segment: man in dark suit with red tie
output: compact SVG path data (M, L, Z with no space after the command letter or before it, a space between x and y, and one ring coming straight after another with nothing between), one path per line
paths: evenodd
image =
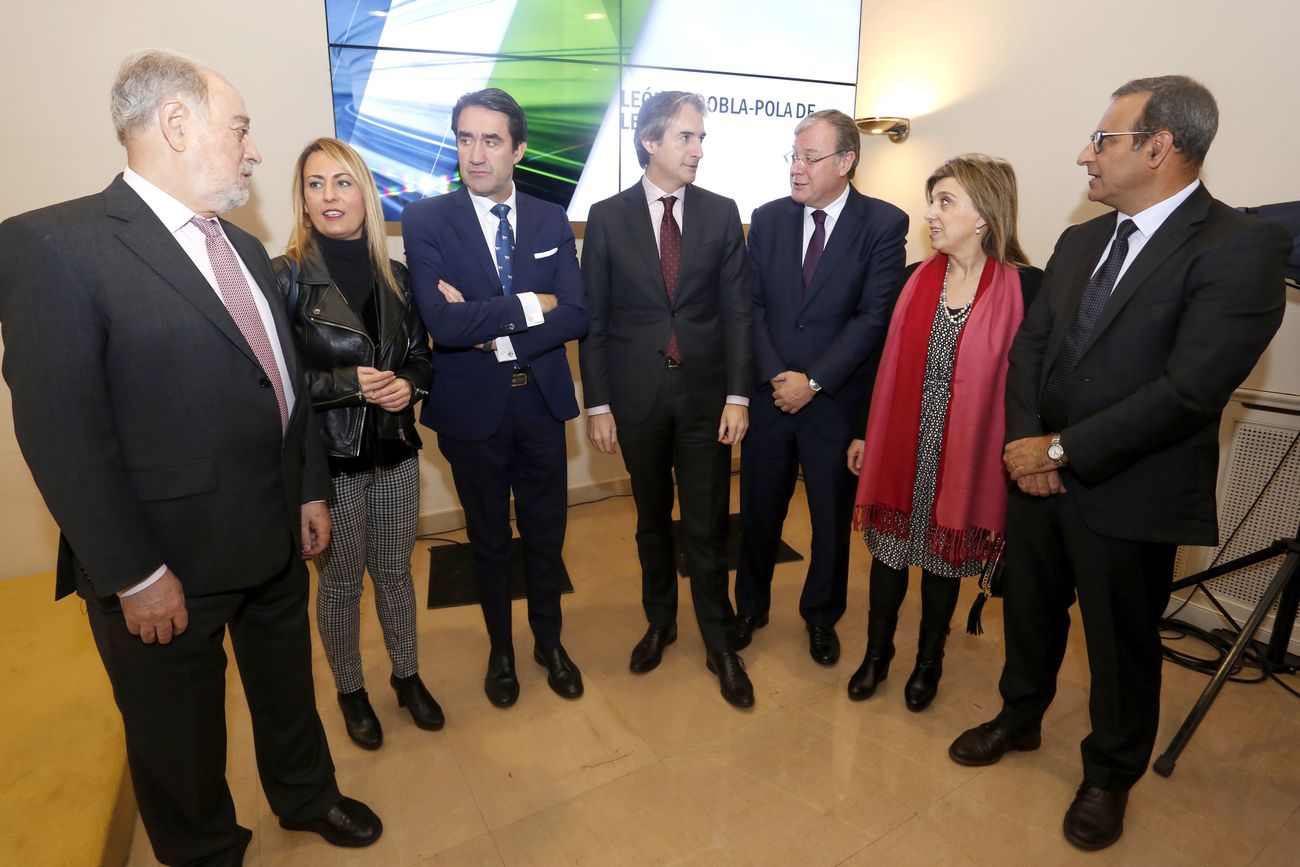
M566 421L579 413L564 344L586 334L587 317L574 235L563 209L516 190L512 171L526 150L527 128L524 112L506 91L490 88L464 95L453 108L452 124L457 140L461 188L449 194L415 202L405 209L402 222L412 289L434 344L434 381L420 420L438 433L439 448L450 464L472 547L473 568L491 644L484 690L492 703L503 708L515 703L519 692L513 648L508 564L511 533L509 514L512 491L524 553L529 621L535 640L533 658L548 671L548 684L560 697L577 698L583 693L582 675L561 644L560 584L567 504Z
M736 203L693 184L703 152L705 103L698 94L664 90L645 101L638 115L635 146L645 174L636 185L591 207L581 260L591 316L590 331L579 348L589 436L596 449L609 454L621 447L637 508L637 544L642 574L642 600L649 628L632 652L629 669L642 674L658 666L665 648L676 639L677 582L672 529L674 474L682 521L682 545L708 668L718 675L723 698L742 708L753 704L753 689L729 638L734 619L727 587L726 544L730 495L731 446L745 438L751 359L751 304L743 235Z
M852 510L856 481L843 458L852 439L863 435L875 372L904 267L908 217L894 205L859 194L850 182L858 162L859 133L853 120L842 112L824 109L804 119L796 126L794 148L789 155L791 196L767 203L754 211L749 236L749 253L754 272L754 334L756 381L751 404L752 427L742 453L741 490L743 549L736 581L738 647L748 644L754 632L768 622L776 549L798 475L802 472L812 527L811 555L800 604L813 660L824 665L835 665L840 651L835 625L845 610Z
M1115 210L1064 232L1047 266L1042 287L1012 346L1007 384L1007 438L1003 459L1015 485L1008 507L1004 615L1006 660L1000 684L1003 706L998 717L960 735L949 755L963 765L991 765L1009 751L1035 750L1066 647L1070 605L1078 598L1089 660L1091 733L1081 743L1084 779L1062 822L1066 840L1085 851L1107 847L1120 838L1129 790L1146 771L1158 727L1162 653L1157 624L1169 600L1176 547L1217 544L1215 501L1220 414L1231 394L1251 370L1280 324L1284 308L1282 268L1291 244L1283 227L1239 213L1211 197L1198 176L1218 126L1218 107L1207 88L1181 75L1132 81L1119 89L1077 161L1089 175L1089 198Z
M149 49L126 58L112 90L112 115L128 166L102 193L11 218L0 225L0 319L3 323L4 375L12 390L15 429L23 454L61 532L56 595L79 594L124 722L127 757L137 804L155 854L164 864L239 865L252 834L238 824L226 779L226 636L233 647L251 715L258 769L268 805L285 828L314 831L339 846L366 846L379 838L383 825L364 804L342 797L314 702L304 557L319 553L328 542L330 480L297 355L266 252L258 240L217 216L245 203L259 158L242 98L217 72L176 55Z

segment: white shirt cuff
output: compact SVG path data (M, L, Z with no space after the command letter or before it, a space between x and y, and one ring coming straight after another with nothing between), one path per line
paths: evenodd
M544 324L544 315L535 293L529 292L516 294L521 304L527 326L532 327Z
M498 362L515 361L517 357L511 341L509 337L500 336L495 338L493 351Z
M123 590L118 591L116 595L120 598L125 598L141 592L151 586L163 577L167 570L167 566L164 564L148 577L137 583Z
M748 396L734 395L728 395L726 399L725 403L729 405L736 405L746 407L750 406L750 400Z
M586 410L589 417L592 416L610 413L612 411L610 404L605 404L593 407Z

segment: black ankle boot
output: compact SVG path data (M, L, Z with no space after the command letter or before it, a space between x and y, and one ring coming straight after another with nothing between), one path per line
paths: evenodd
M376 750L382 745L383 733L379 720L369 702L365 688L348 693L338 693L338 702L342 712L349 737L358 745L369 750Z
M887 678L888 669L895 652L893 641L897 620L896 616L886 617L869 612L867 648L863 662L851 677L848 684L848 694L851 700L862 701L871 697L879 684Z
M407 709L416 725L421 729L435 731L442 729L445 723L445 719L442 709L426 688L417 673L400 679L394 675L390 676L390 684L396 692L398 704Z
M914 712L920 712L927 708L936 696L939 682L942 675L942 662L944 655L944 649L949 629L934 630L921 626L916 664L905 686L904 693L907 708Z

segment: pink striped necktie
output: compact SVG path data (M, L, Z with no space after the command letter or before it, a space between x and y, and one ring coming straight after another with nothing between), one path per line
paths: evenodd
M272 347L247 281L244 277L239 261L215 220L208 220L195 216L189 221L199 228L205 236L208 256L224 303L257 359L273 389L277 400L283 434L287 430L288 410L284 387Z

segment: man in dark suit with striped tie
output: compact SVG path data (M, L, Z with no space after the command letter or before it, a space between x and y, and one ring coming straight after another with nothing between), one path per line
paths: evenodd
M1007 384L1007 438L1003 461L1015 485L1008 507L1004 613L1006 660L1000 684L1003 706L998 717L962 734L949 749L953 760L964 765L991 765L1008 752L1037 749L1042 719L1055 694L1056 677L1065 652L1071 603L1078 599L1091 673L1089 735L1082 741L1083 781L1062 822L1066 840L1085 851L1107 847L1120 838L1129 790L1145 772L1157 733L1162 659L1158 625L1169 598L1176 547L1217 544L1215 501L1220 413L1234 390L1245 379L1280 325L1284 306L1282 268L1291 244L1283 227L1239 213L1211 197L1198 175L1217 128L1218 108L1208 89L1183 75L1135 80L1118 89L1077 163L1088 171L1089 198L1115 210L1064 232L1046 269L1042 287L1012 346Z
M490 702L503 708L514 704L519 693L513 646L508 565L511 531L509 512L512 491L524 553L529 623L534 636L533 659L548 670L548 685L562 698L582 696L582 675L561 644L560 584L567 503L565 421L579 414L564 344L586 334L587 316L574 236L563 208L517 191L512 172L526 150L527 129L525 113L507 92L492 87L463 96L453 108L452 125L457 139L461 189L407 206L402 222L412 289L434 344L434 381L420 420L438 433L439 448L450 464L472 547L473 568L491 644L484 686Z

